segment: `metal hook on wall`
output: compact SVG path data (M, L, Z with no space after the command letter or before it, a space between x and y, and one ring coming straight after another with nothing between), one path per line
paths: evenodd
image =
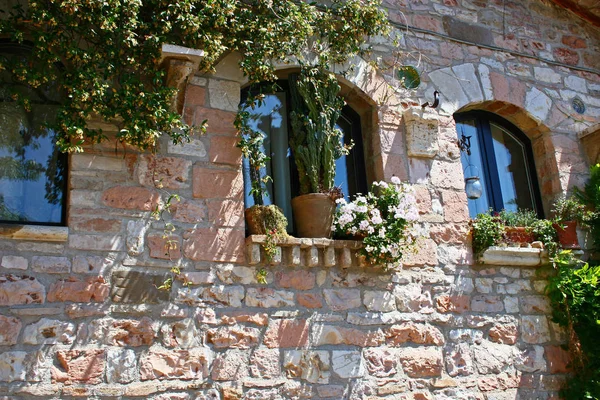
M439 92L437 90L435 91L434 92L434 100L433 104L430 105L429 102L427 102L421 105L422 108L429 107L434 109L438 107L440 102L439 96Z

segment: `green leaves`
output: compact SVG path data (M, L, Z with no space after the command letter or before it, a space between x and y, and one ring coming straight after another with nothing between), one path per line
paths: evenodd
M251 82L276 80L274 63L294 57L302 62L307 50L315 52L321 66L343 61L366 50L363 45L367 36L385 33L389 25L378 0L334 1L329 8L290 0L252 1L220 0L185 0L174 2L162 0L110 0L98 1L76 0L40 1L29 2L29 8L15 7L7 18L0 20L0 33L20 43L26 37L32 41L32 51L23 63L9 68L13 77L34 87L50 82L67 95L54 128L60 135L58 142L64 151L80 151L85 141L98 142L107 138L101 130L88 128L87 122L92 116L118 122L120 131L118 140L143 148L153 147L158 138L166 132L176 143L188 139L189 129L170 108L173 90L164 86L164 73L158 69L162 44L167 43L202 49L206 53L199 68L209 70L226 52L237 51L243 56L239 66ZM61 61L64 68L48 77L49 65ZM0 70L8 66L0 57Z
M600 318L600 266L592 266L586 263L580 266L574 265L573 259L568 251L563 251L555 258L556 274L550 278L546 291L550 299L553 309L553 320L563 326L573 330L574 334L569 335L571 341L569 349L580 349L580 351L574 351L572 365L576 374L570 378L560 394L568 399L600 399L600 343L598 339L600 332L600 326L598 322Z

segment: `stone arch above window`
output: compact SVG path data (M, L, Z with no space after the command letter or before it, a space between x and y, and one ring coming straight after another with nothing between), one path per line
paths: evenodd
M586 124L575 124L571 122L571 117L563 111L565 105L558 99L551 98L542 87L537 87L516 77L508 76L483 63L479 64L467 63L430 72L428 76L433 89L440 91L441 104L439 110L440 114L452 115L473 110L487 111L502 117L522 131L531 141L535 166L543 202L543 210L548 213L552 202L557 195L575 186L581 186L585 181L587 174L587 165L577 139L577 133L585 129Z
M487 212L488 208L498 212L502 210L516 211L520 209L536 211L542 217L543 210L533 156L531 141L519 128L495 114L483 111L473 111L455 114L458 139L462 145L460 156L462 165L466 177L478 177L482 188L481 196L476 199L471 198L468 202L470 217L475 218L477 214Z
M342 88L341 93L349 106L360 115L362 135L365 155L367 182L384 179L389 180L393 176L399 177L403 180L408 180L408 171L407 158L403 135L401 102L397 94L383 75L360 57L356 57L348 63L355 66L349 70L343 66L335 66L331 69L336 75ZM209 77L238 82L241 88L247 87L247 81L238 67L240 56L236 53L231 53L217 64L214 72ZM283 79L291 72L299 70L300 65L293 62L277 64L278 76Z

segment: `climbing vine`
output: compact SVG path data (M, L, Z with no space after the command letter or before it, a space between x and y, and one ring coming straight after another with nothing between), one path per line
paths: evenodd
M165 72L159 67L162 44L176 44L205 51L200 68L208 71L225 53L235 51L241 54L240 67L250 82L275 81L275 63L292 58L303 61L308 49L315 58L310 62L325 66L345 61L368 50L365 44L367 36L385 34L389 29L385 15L378 0L333 0L327 7L301 1L283 0L179 0L32 0L8 10L0 10L0 38L27 45L31 50L23 57L0 57L0 72L5 71L15 83L35 89L52 86L66 95L53 127L58 133L58 143L62 151L81 151L85 142L96 143L107 139L106 132L88 125L89 119L96 116L118 125L117 140L145 149L154 146L158 138L166 132L175 143L189 140L190 129L170 106L175 90L165 86ZM9 96L27 108L29 100L23 91L15 90Z

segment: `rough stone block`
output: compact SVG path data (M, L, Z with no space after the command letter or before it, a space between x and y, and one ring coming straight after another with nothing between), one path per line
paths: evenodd
M304 270L297 270L287 271L283 270L275 273L276 281L279 287L285 288L289 288L297 290L308 290L312 289L315 285L316 281L316 277L314 273Z
M397 325L394 325L386 330L385 334L386 338L386 343L391 346L395 346L402 345L407 342L412 342L417 344L434 345L440 345L444 344L444 336L438 328L430 325L409 322Z
M44 359L43 355L39 352L11 351L8 351L0 353L0 382L25 381L40 381L39 371L41 370Z
M256 328L236 325L231 327L223 327L207 330L207 342L213 344L216 349L231 348L246 349L257 346L259 342L260 330Z
M116 186L104 191L102 197L102 203L106 206L115 208L139 210L144 211L151 211L155 210L160 200L160 196L158 192L146 188L133 186Z
M312 293L297 293L296 298L298 305L308 308L321 308L323 305L323 299L321 295Z
M142 254L144 250L145 242L145 235L149 227L149 222L142 220L131 220L127 222L127 236L126 240L127 250L128 254L132 256L137 256Z
M204 168L199 166L193 166L193 185L192 189L194 198L232 198L237 200L241 199L243 192L243 178L240 171L236 171Z
M47 297L47 302L61 302L65 301L78 302L102 302L108 297L109 291L109 286L102 277L91 277L87 278L83 281L75 277L70 278L53 283L50 287Z
M237 145L239 141L237 137L221 136L213 136L210 140L209 160L214 163L219 164L226 164L236 166L240 165L242 156L241 152Z
M136 355L134 351L130 349L108 349L106 355L106 376L108 383L129 383L136 379L137 375L137 366Z
M244 288L241 286L215 285L205 288L197 288L191 289L187 288L179 289L175 302L192 305L209 305L219 307L241 307L244 296Z
M216 200L208 200L207 204L208 206L208 214L209 222L216 226L244 228L244 204L242 200L224 200L218 199Z
M32 267L35 272L55 274L59 274L70 273L71 263L66 257L38 256L33 256L32 259Z
M7 269L13 269L26 270L28 267L28 261L26 258L18 256L3 256L0 266Z
M228 351L217 355L212 365L211 378L216 381L240 381L248 377L249 373L249 355L247 351L233 350Z
M269 348L278 348L303 347L308 344L309 328L309 321L303 320L279 319L281 320L271 320L264 336L264 344Z
M234 112L238 110L238 106L240 102L240 82L209 79L208 85L209 95L209 99L211 107L222 110L230 111Z
M356 289L324 289L324 295L325 299L331 310L336 311L342 311L354 308L358 308L362 306L362 302L360 292L360 290Z
M500 312L504 310L504 305L502 301L501 297L497 296L485 295L479 295L477 296L473 296L471 303L471 310L475 312L485 312L489 313L496 312Z
M363 347L374 347L382 345L385 340L384 333L380 330L362 330L354 328L348 328L339 326L327 325L314 325L312 331L312 335L311 344L315 346L328 345L337 345L342 344Z
M275 290L271 288L261 287L263 288L250 288L247 290L245 300L246 306L252 307L271 308L293 307L295 305L294 300L294 294L291 292L279 290Z
M88 218L80 216L74 216L69 219L68 227L75 231L89 232L106 233L104 232L112 233L116 233L120 231L122 222L120 219L98 218Z
M284 352L283 357L283 368L288 378L299 378L311 383L316 383L325 384L329 382L330 376L330 356L328 351L311 351L289 350Z
M13 317L8 317L0 314L0 346L8 346L17 344L17 339L21 330L22 325L20 319Z
M139 157L137 168L137 177L141 185L152 188L180 189L188 186L188 182L191 166L191 161L182 158L174 157L166 157L158 155L143 155Z
M521 337L524 342L534 344L541 344L550 341L550 333L547 319L545 316L538 315L534 316L521 316Z
M250 361L250 372L252 376L263 379L271 379L279 377L282 373L281 368L280 352L279 349L268 349L260 348L253 351Z
M490 340L497 343L507 344L511 345L517 343L518 333L518 329L516 325L511 323L504 324L500 323L496 323L489 331L489 336Z
M105 350L101 349L93 350L81 350L59 351L56 354L60 367L52 367L52 382L62 382L66 384L76 383L97 384L101 383L103 379L105 360Z
M143 355L140 361L140 377L142 381L153 380L157 379L162 380L181 379L186 380L207 378L209 371L209 366L212 360L212 356L209 350L204 348L200 348L189 350L170 350L154 348Z
M244 246L245 240L243 231L234 230L229 228L222 228L218 229L197 229L189 230L184 233L183 252L185 256L195 261L212 261L242 263L245 257L244 252Z
M362 359L360 351L350 350L349 351L343 350L333 350L331 358L332 368L336 375L343 379L356 378L362 377L365 373L364 365Z
M408 312L420 312L429 314L433 312L433 303L430 290L421 284L412 283L410 284L397 286L394 291L394 295L396 298L397 307L399 311Z
M73 273L93 274L97 275L101 275L104 271L104 269L112 265L113 265L113 261L110 257L92 256L74 256L72 264L72 269Z
M364 304L366 308L370 311L388 312L396 310L396 300L392 293L385 291L364 291Z
M45 300L45 288L35 278L26 276L2 275L0 278L0 306L8 306L22 304L43 304Z
M205 203L201 200L199 201L187 199L182 199L178 202L174 202L171 207L171 215L174 221L195 224L206 222L208 212Z
M376 377L382 378L394 375L396 374L398 362L397 354L389 349L383 348L371 348L365 350L363 354L365 361L366 368L369 374Z
M147 238L148 245L150 253L150 257L159 259L174 260L181 258L181 237L174 235L164 237L164 234L149 234Z
M484 340L481 345L475 346L472 347L475 363L480 374L498 374L504 370L514 362L513 347L509 345L492 343Z

